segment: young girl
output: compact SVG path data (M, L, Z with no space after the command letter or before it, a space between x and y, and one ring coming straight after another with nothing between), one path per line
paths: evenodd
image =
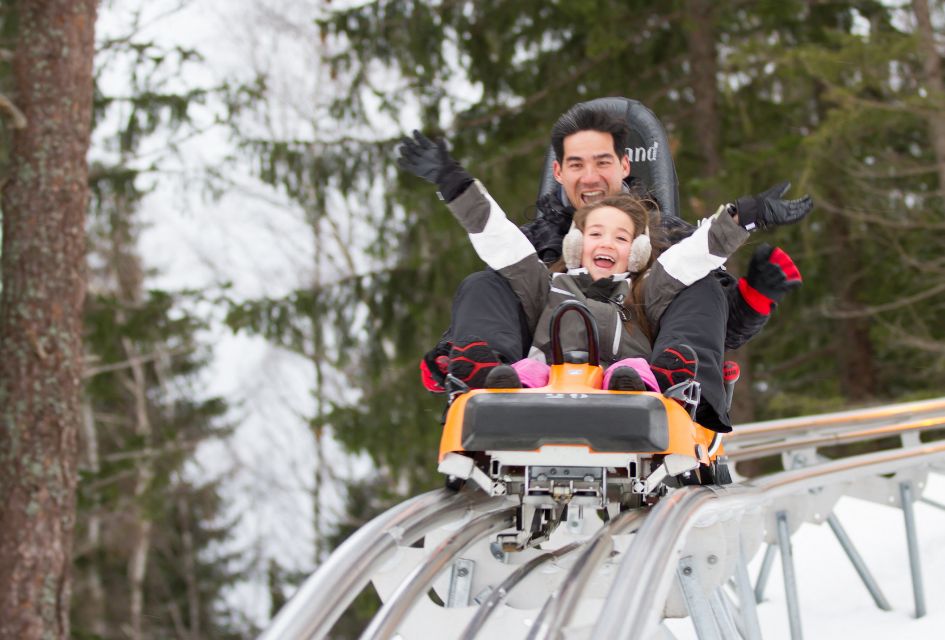
M749 235L724 208L702 223L693 235L658 253L649 232L659 228L658 213L652 203L627 194L608 197L579 209L574 216L574 227L563 244L567 273L551 273L538 258L531 243L508 218L478 180L448 202L448 207L466 230L477 253L490 266L507 279L522 305L534 340L528 359L495 368L487 380L487 386L544 386L548 378L551 340L549 322L554 309L564 300L578 300L588 307L599 328L601 363L606 366L604 388L643 390L645 382L651 390L659 390L646 362L651 350L651 337L658 326L661 315L680 291L722 265ZM572 314L561 319L560 340L564 351L586 350L587 342L582 321Z

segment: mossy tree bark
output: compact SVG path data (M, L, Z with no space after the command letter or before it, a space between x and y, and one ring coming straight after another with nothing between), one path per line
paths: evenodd
M2 293L0 297L0 506L0 639L63 638L69 637L69 573L75 513L77 434L81 418L82 308L85 290L85 218L88 196L86 156L90 139L94 29L97 8L94 0L18 1L18 36L12 63L15 102L27 124L13 132L9 175L3 191Z

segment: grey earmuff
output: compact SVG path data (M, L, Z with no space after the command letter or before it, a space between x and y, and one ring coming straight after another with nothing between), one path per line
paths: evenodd
M628 271L631 273L638 273L644 269L652 253L652 247L647 227L642 234L636 237L632 242L629 257Z
M569 270L581 267L581 260L583 249L583 234L572 221L570 229L563 239L562 244L562 255L565 261L565 265Z
M580 268L583 249L583 234L572 222L570 230L565 236L562 242L562 253L567 269ZM633 240L630 251L627 270L631 273L638 273L646 267L652 252L652 247L647 227L644 232Z

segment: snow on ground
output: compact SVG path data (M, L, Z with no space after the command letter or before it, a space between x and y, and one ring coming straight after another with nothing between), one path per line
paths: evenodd
M915 607L902 510L843 496L835 509L835 513L892 607L888 612L878 609L828 525L803 524L792 538L803 637L810 639L855 637L859 640L884 639L921 640L945 637L945 510L920 502L914 504L927 613L921 620L914 617ZM777 555L768 580L764 601L757 607L764 640L786 640L791 638L780 561ZM945 505L945 474L932 473L924 497ZM668 621L667 625L679 640L697 638L689 619ZM750 564L750 574L755 581L764 551L762 547Z

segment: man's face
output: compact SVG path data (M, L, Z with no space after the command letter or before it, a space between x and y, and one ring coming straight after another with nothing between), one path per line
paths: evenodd
M563 139L563 159L560 165L556 159L553 166L554 177L563 187L565 193L573 206L578 207L621 192L622 181L630 172L629 160L623 154L618 158L615 153L613 139L610 134L586 129Z

